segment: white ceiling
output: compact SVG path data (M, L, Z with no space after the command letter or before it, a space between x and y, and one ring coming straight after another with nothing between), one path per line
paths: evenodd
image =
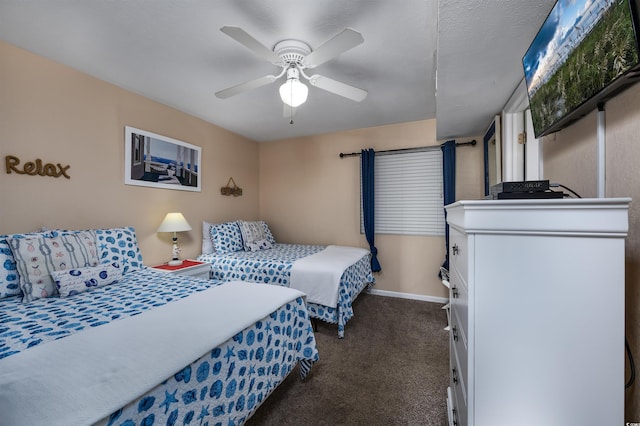
M537 30L553 5L552 0L258 0L0 0L0 39L200 118L256 141L264 141L435 118L438 140L482 134L523 78L520 60ZM313 50L348 26L363 34L364 43L315 68L314 72L369 91L367 98L358 103L311 86L308 101L297 110L292 126L284 116L277 89L283 80L225 100L217 99L213 93L230 86L270 74L280 70L218 30L223 26L239 26L270 49L280 40L292 38L305 41Z

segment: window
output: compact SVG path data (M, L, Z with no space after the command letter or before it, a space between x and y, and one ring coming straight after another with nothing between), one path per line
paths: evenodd
M375 159L375 225L377 234L429 235L436 236L443 236L445 229L442 166L442 152L439 147L391 154L377 153ZM361 201L361 232L364 233L364 225Z

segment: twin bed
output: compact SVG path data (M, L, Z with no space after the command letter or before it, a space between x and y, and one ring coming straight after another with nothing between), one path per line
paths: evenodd
M77 265L79 246L57 244L63 233L43 233L0 236L0 409L3 424L102 424L243 424L297 364L303 379L319 357L303 292L284 287L197 279L159 272L143 266L134 231L131 227L93 231L96 245L84 247L100 261ZM52 277L61 269L68 269L71 277L57 278L55 283L61 296L50 294L34 280L33 288L22 285L19 271L40 273L52 268ZM63 268L53 262L38 264L38 255L48 252L41 247L55 247L48 260L57 259L52 253L69 256ZM23 250L33 256L13 256L12 249ZM82 282L74 271L90 277Z
M307 306L310 317L338 325L338 337L344 337L346 323L354 316L352 303L364 288L370 288L375 282L371 269L370 254L367 250L352 247L290 244L276 243L269 228L264 221L251 222L236 221L219 224L203 223L202 253L197 259L212 264L212 279L224 281L237 280L290 287L303 291L307 296Z

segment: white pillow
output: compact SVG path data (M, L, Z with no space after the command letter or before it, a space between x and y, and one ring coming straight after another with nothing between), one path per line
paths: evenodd
M212 241L211 228L214 224L210 223L206 221L203 221L202 226L202 254L211 254L215 253L215 249Z
M122 270L116 262L110 265L102 264L94 267L76 268L68 270L52 271L51 276L58 290L60 297L69 297L83 292L95 287L96 288L116 283L122 279Z

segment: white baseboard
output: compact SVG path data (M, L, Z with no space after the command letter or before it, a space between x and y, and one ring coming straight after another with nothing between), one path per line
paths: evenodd
M398 298L415 300L424 301L436 303L448 303L450 299L443 297L439 297L407 293L375 289L371 289L368 293L370 294L388 297L393 297Z

